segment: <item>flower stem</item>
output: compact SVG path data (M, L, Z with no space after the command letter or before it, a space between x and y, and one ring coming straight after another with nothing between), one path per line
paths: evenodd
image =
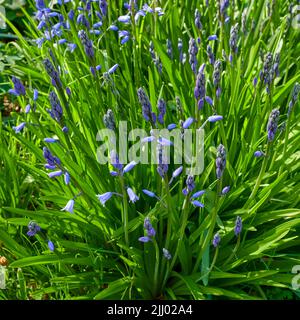
M252 201L256 195L257 192L260 186L260 184L265 173L266 167L267 167L267 163L269 156L269 152L271 144L272 143L268 142L267 147L266 154L263 161L259 175L257 179L254 187L250 196L246 202L244 206L244 208L249 208L249 205L250 207Z
M120 181L122 190L123 198L123 213L122 220L124 228L125 238L125 242L127 246L129 245L128 228L128 204L127 193L125 188L124 177L122 176L120 176Z
M212 237L217 218L218 208L219 204L219 200L222 187L222 177L217 183L217 189L215 199L214 209L213 210L211 219L211 223L209 227L208 233L207 233L203 244L200 252L197 258L194 268L193 273L197 271L199 268L202 258L203 255Z

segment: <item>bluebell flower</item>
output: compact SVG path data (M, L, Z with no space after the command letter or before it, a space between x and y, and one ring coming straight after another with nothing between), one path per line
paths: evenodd
M163 256L168 260L170 260L172 257L170 253L167 249L163 248L162 250L163 252Z
M115 118L112 110L110 109L108 109L106 113L103 117L103 120L105 127L111 130L115 130L116 128Z
M74 51L77 47L78 46L74 43L68 43L67 45L70 52L73 53Z
M68 87L66 87L66 94L69 96L71 96L71 89Z
M26 92L25 88L20 79L19 79L14 76L12 78L13 85L14 83L14 87L13 89L9 89L8 93L15 95L15 96L24 95L26 94Z
M152 111L152 107L149 99L143 88L139 88L137 92L138 98L139 101L142 107L142 112L143 116L146 121L153 121Z
M173 54L172 41L171 43L170 39L167 39L166 41L167 53L170 59L172 60L173 58Z
M201 18L200 13L198 9L196 9L195 12L195 20L194 20L196 28L200 30L202 29Z
M242 231L242 220L240 216L238 216L235 223L234 232L237 237Z
M69 20L73 21L74 19L75 13L73 9L72 9L68 12L68 16Z
M107 0L99 0L99 7L103 16L106 16L107 15L108 7Z
M169 184L171 184L173 180L179 176L182 172L183 170L183 166L178 167L176 170L173 171L171 180L170 180Z
M168 159L166 158L166 154L164 151L164 147L162 144L158 144L157 147L157 158L158 162L157 171L161 177L162 178L164 178L168 170Z
M31 105L29 104L27 104L24 111L26 115L27 114L29 113L31 109Z
M186 119L182 125L182 128L185 129L189 128L192 123L193 123L195 119L191 117L187 118L189 119Z
M254 89L256 86L258 81L257 77L254 77L253 82Z
M123 16L119 16L117 20L122 23L128 24L129 22L130 24L130 19L131 19L129 15L121 15Z
M150 237L154 237L156 234L156 232L152 225L150 220L149 217L146 217L144 220L144 228L146 231L148 236Z
M220 144L217 149L216 167L216 173L217 179L220 179L222 177L226 164L226 152L225 147L221 144Z
M219 98L221 93L221 90L220 83L222 71L222 64L221 60L216 60L214 64L213 79L214 86L218 89L216 89L216 94L217 98Z
M270 114L267 126L268 139L270 142L274 140L275 136L277 131L279 118L280 112L278 109L273 109L271 113Z
M60 210L62 211L66 211L73 214L74 213L73 209L74 211L74 206L75 202L74 199L72 199L68 201L66 205L63 209Z
M226 186L222 189L221 194L222 195L226 195L230 190L230 186Z
M150 240L153 236L154 238L156 234L156 232L151 223L149 217L146 217L144 220L144 228L147 234L147 236Z
M197 58L198 48L195 39L191 38L189 41L189 51L188 49L189 55L189 62L191 66L192 70L194 73L195 75L197 72L197 65L198 63Z
M58 71L56 70L51 61L47 58L43 60L43 62L44 66L47 73L50 77L53 85L58 88L62 87L62 85Z
M115 65L111 67L108 71L109 74L111 74L115 72L119 66L120 65L116 64Z
M26 124L26 122L23 122L21 123L17 126L13 126L12 128L15 132L16 133L20 133L22 131Z
M137 163L136 161L132 161L126 165L123 170L123 173L126 173L133 169L137 164Z
M63 114L63 111L59 100L56 93L53 91L52 90L49 94L49 99L51 107L51 109L47 109L47 110L52 118L56 120L58 122L60 122Z
M159 112L158 117L158 121L160 124L164 124L164 117L166 113L166 104L164 100L163 99L159 99L158 102L158 110Z
M139 198L129 186L127 189L127 193L129 197L130 201L130 202L134 203L139 200Z
M212 243L215 248L218 247L219 244L221 240L221 238L219 234L220 233L216 233L213 238L213 239Z
M155 198L157 198L159 200L161 199L153 192L146 189L144 189L141 191L150 197Z
M167 127L167 129L171 131L172 130L176 128L178 126L176 124L172 123L173 124L169 124Z
M59 158L56 157L52 155L51 151L46 147L44 147L43 150L43 154L45 161L46 159L47 164L55 168L58 165L60 165L60 161Z
M300 84L296 82L293 88L291 96L291 99L289 103L288 114L287 113L288 117L289 117L294 105L297 103L298 98L300 91Z
M38 38L34 40L33 41L37 44L38 48L41 48L43 43L44 43L46 39L44 38Z
M68 41L65 39L59 39L57 43L60 45L65 43Z
M183 43L181 38L178 38L178 46L179 56L179 60L182 64L183 60Z
M207 54L209 59L209 63L213 65L214 65L215 59L215 57L213 53L212 49L210 45L207 45Z
M215 115L208 117L207 121L208 119L208 121L213 123L219 121L223 120L223 116L219 115Z
M64 173L63 172L62 170L57 170L59 171L55 171L48 173L49 178L52 178L60 176Z
M209 41L213 41L218 39L217 36L218 35L210 35L207 40Z
M122 170L123 166L124 165L120 163L118 155L115 150L112 150L110 153L110 161L114 168L115 168L120 171Z
M214 103L211 97L207 96L205 96L205 100L209 105L213 106Z
M254 156L258 158L259 157L261 157L265 155L264 152L257 150L259 151L255 151L254 154Z
M107 201L112 197L113 193L114 192L105 192L107 193L97 195L98 200L100 201L103 206L105 206L106 201Z
M48 246L49 250L53 252L55 249L55 247L52 241L48 240Z
M199 207L203 208L204 206L205 205L197 200L194 200L190 202L197 207Z
M121 43L120 41L121 45L122 45L129 41L130 37L130 33L126 30L120 30L118 33L119 39L121 39Z
M35 0L36 6L36 7L38 10L42 10L46 8L46 6L44 2L44 0Z
M152 240L151 239L151 238L147 236L142 236L141 238L140 236L138 240L141 242L146 243Z
M62 132L67 133L69 131L68 127L64 126L62 129Z
M238 37L239 26L238 23L231 27L230 34L229 44L231 51L231 53L232 55L237 53L238 49L237 45Z
M266 89L269 94L270 89L269 89L272 83L274 77L273 64L273 56L271 52L269 52L265 55L264 60L263 69L260 73L261 82L262 80L266 86Z
M204 72L205 64L202 64L200 68L199 69L196 80L196 82L194 90L194 96L195 98L198 102L198 109L202 109L202 108L204 104L204 100L206 92L206 86L205 88L206 81Z
M117 26L113 25L112 25L108 27L108 29L114 31L118 31L119 29Z
M34 89L33 94L33 101L36 101L38 98L38 93L39 93L37 89Z
M186 189L185 187L182 191L185 196L189 193L193 191L195 187L195 184L193 176L189 175L186 180Z
M34 221L30 221L28 225L28 230L27 235L31 237L32 236L37 235L35 234L41 231L41 230L40 226Z
M140 10L136 12L134 19L135 19L135 23L137 23L140 17L145 17L146 15L146 13L142 10Z
M44 138L44 142L49 143L55 143L59 141L58 139L52 138Z
M78 33L78 35L83 46L86 54L89 58L93 58L94 57L94 53L93 44L91 40L88 37L85 31L84 30L80 30Z
M203 195L204 193L205 195L205 190L201 190L199 191L198 191L191 196L191 199L197 198Z
M66 171L64 174L64 181L66 185L69 185L70 181L70 174Z
M90 28L90 24L88 20L85 15L81 13L81 14L78 15L76 22L78 25L82 25L86 27L88 29Z

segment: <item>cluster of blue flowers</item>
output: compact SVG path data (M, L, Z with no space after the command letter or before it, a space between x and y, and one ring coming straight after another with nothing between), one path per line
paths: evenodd
M58 5L69 4L66 16L46 6L44 0L36 0L36 9L35 18L38 24L37 28L44 35L35 42L40 49L48 40L57 45L65 45L70 52L74 52L77 48L76 44L64 38L75 25L78 30L78 40L85 58L94 77L102 70L102 66L97 64L97 49L94 42L101 33L110 31L118 32L118 37L121 45L125 45L130 39L134 40L132 29L141 19L149 14L160 16L164 14L162 8L143 4L139 10L137 1L131 0L119 10L124 12L109 26L107 19L109 8L106 0L81 1L82 6L74 7L74 3L68 0L58 1ZM229 61L232 66L238 53L239 33L239 27L237 23L230 28L229 49L229 58L223 53L223 60L214 54L214 45L219 41L217 35L213 34L208 36L206 50L208 64L204 63L198 68L198 54L202 38L190 38L188 45L188 60L194 76L195 84L190 88L193 92L199 114L204 107L205 102L212 107L213 114L203 121L202 127L208 122L213 123L223 120L223 116L215 113L213 98L220 99L222 82L223 62ZM141 112L144 119L150 127L150 135L142 140L143 143L157 140L157 174L169 185L183 173L183 166L178 167L170 174L170 167L164 153L165 147L173 145L171 141L154 134L152 129L159 127L166 128L171 131L178 126L184 137L184 130L189 128L198 129L200 120L193 117L185 117L179 97L176 97L178 123L172 123L166 124L167 103L161 96L157 102L157 111L156 113L144 88L140 87L137 91L137 98L141 106ZM71 88L64 86L64 75L63 66L58 65L52 51L49 51L50 58L43 59L43 65L53 87L49 94L49 103L51 108L47 110L55 125L59 125L64 133L68 135L68 128L65 124L65 115L68 105L64 103L71 94ZM110 175L123 182L125 192L121 194L114 191L107 191L96 196L103 207L114 196L120 197L132 203L139 201L138 193L133 186L126 185L126 174L135 168L139 164L133 160L127 164L121 163L116 149L110 151L110 162L114 170L110 170ZM276 76L279 76L280 54L276 53L274 57L272 53L267 53L264 57L260 76L261 82L269 92ZM52 178L63 176L66 186L71 182L71 176L59 158L54 155L48 147L43 147L43 156L46 162L45 169L50 170L47 177ZM186 202L198 208L204 208L205 190L197 190L195 179L191 174L185 178L185 185L182 191ZM227 161L227 154L226 149L221 143L217 148L215 163L217 183L222 183ZM279 109L273 109L270 115L267 126L267 137L269 142L274 141L278 127L280 113ZM148 216L144 220L144 235L138 238L140 242L146 243L155 241L156 232ZM14 87L8 91L15 96L26 96L26 90L21 80L13 76L11 80ZM230 20L227 12L230 5L230 1L222 0L219 4L220 23L226 23ZM103 117L103 121L106 128L116 130L117 124L112 110L108 109ZM149 42L150 55L160 74L162 71L162 63L154 48L153 42ZM300 87L297 82L292 92L289 104L289 115L298 98ZM200 12L196 9L193 23L201 36L203 29ZM42 230L36 222L29 222L27 235L32 237ZM179 37L178 42L179 62L184 64L186 59L183 41ZM176 59L172 42L168 37L165 48L168 56L171 60ZM237 237L241 234L243 226L241 217L237 216L233 232ZM103 79L108 82L111 74L117 71L119 64L115 64L103 73ZM73 214L76 196L69 200L62 210ZM207 90L210 76L212 76L213 89L215 94L214 98L207 96ZM161 202L163 201L153 191L146 189L141 189L144 194ZM212 244L216 249L222 240L220 234L216 233L212 240ZM230 191L230 186L221 187L218 196L225 197ZM20 133L26 125L25 121L12 128L16 133ZM38 98L38 91L33 88L31 101L34 106ZM162 248L163 255L168 261L173 257L167 248ZM58 138L46 137L43 142L50 144L59 142ZM263 151L258 150L253 153L256 158L266 156ZM54 252L54 244L48 239L48 248ZM25 114L31 111L31 103L25 107ZM245 33L245 20L241 25ZM254 78L254 86L257 85L258 78ZM92 16L97 19L92 25ZM209 70L213 70L212 75L207 74Z

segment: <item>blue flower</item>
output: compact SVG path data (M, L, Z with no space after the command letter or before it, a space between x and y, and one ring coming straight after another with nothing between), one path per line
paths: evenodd
M123 173L126 173L133 169L137 164L137 162L133 161L132 161L126 165L123 170Z
M230 186L226 186L222 189L221 193L222 195L226 195L230 190Z
M219 244L221 240L220 235L217 233L216 233L213 238L213 239L212 243L215 248L218 247Z
M130 201L130 202L134 203L139 200L139 198L129 186L127 189L127 193L129 197Z
M211 35L208 37L208 41L213 41L218 39L217 36L218 35Z
M52 241L48 240L48 246L49 250L53 252L55 249L55 247Z
M169 183L170 184L171 184L173 180L181 174L183 170L183 166L178 167L172 174L172 177Z
M197 207L199 207L203 208L204 206L205 205L197 200L193 200L195 201L191 201L193 202L191 203Z
M208 119L208 121L213 123L218 121L223 120L223 116L219 115L212 115L214 116L210 116Z
M190 117L186 120L185 121L182 125L183 130L184 129L186 129L194 122L194 118Z
M60 122L63 114L63 111L59 100L56 93L53 91L51 91L49 95L49 99L51 107L51 111L50 109L47 110L52 118L56 120L58 122Z
M28 230L27 235L29 236L33 236L41 230L40 226L34 221L30 221L28 225Z
M237 237L242 231L242 220L240 216L238 216L235 223L234 232Z
M112 197L113 193L114 192L105 192L107 193L97 195L98 200L100 201L103 206L105 206L106 201L107 201Z
M163 248L162 250L163 252L163 256L168 260L170 260L172 257L170 253L167 249Z
M16 133L20 133L22 131L26 124L26 122L23 122L21 123L17 126L13 126L12 128L15 132Z
M37 89L34 89L33 94L33 101L36 101L38 99L38 95L39 93Z
M205 190L201 190L199 191L198 191L191 196L192 199L197 198L203 195L204 193L205 195Z
M19 79L14 76L12 77L12 81L14 85L14 89L9 89L8 93L15 95L15 96L24 95L26 94L26 92L25 88L20 79Z
M108 70L108 73L111 74L115 72L119 66L120 65L116 64Z
M122 15L124 16L119 16L118 19L119 22L127 24L130 23L130 16L128 15Z
M60 170L56 171L55 171L48 173L49 178L52 178L57 177L62 175L64 173Z
M70 178L71 180L70 175L67 171L64 173L64 181L67 186L70 182Z
M44 138L44 142L49 143L55 143L59 141L58 139L52 138Z
M155 237L156 233L156 232L151 223L149 217L146 217L144 220L144 228L147 234L147 236L140 237L138 240L145 243L146 242L152 241L152 238Z
M140 236L138 240L141 242L147 243L147 242L151 241L151 238L147 236L142 236L141 238Z
M66 205L63 209L60 210L62 211L66 211L70 213L74 213L73 210L74 210L74 206L75 202L74 199L72 199L68 201Z
M259 151L255 151L254 154L255 157L261 157L265 155L264 152L257 150Z

